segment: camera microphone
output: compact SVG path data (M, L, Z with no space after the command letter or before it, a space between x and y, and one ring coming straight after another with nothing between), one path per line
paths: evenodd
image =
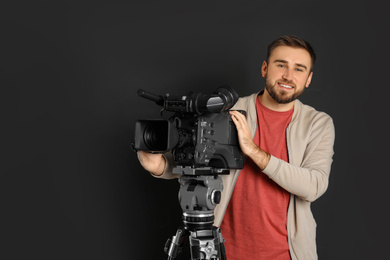
M138 96L148 99L155 102L158 105L163 106L164 104L164 98L160 95L156 95L154 94L141 89L140 88L137 92Z

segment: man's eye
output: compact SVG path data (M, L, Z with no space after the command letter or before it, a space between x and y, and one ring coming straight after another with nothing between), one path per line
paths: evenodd
M301 72L303 72L303 69L297 68L296 71Z
M284 68L286 66L283 64L279 64L278 67Z

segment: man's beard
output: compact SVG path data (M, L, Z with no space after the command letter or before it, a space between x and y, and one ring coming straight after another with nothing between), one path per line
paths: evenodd
M282 91L284 90L279 91L279 93L277 92L276 87L278 81L275 82L275 84L273 84L269 81L271 80L266 79L265 87L269 94L277 103L282 104L287 104L295 100L300 96L301 96L305 89L305 88L299 91L294 93L290 96L287 91ZM287 83L289 82L284 82Z

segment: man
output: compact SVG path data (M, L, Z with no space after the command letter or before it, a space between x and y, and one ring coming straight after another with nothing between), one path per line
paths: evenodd
M232 170L230 174L222 176L224 187L221 201L215 210L215 225L220 226L225 240L228 259L305 260L317 259L315 236L316 232L316 225L310 209L310 203L322 195L327 189L333 153L334 127L332 120L328 115L302 103L297 99L311 83L316 55L309 43L295 36L284 36L272 42L268 49L266 61L262 64L261 72L266 81L266 85L264 91L239 99L233 109L247 111L247 117L235 111L230 112L237 129L240 146L247 159L242 170ZM168 155L160 155L138 152L139 158L143 167L154 175L165 178L177 177L170 172L172 162Z

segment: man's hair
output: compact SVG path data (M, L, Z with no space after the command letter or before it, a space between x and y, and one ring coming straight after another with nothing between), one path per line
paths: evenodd
M293 35L288 35L286 36L282 36L275 40L269 45L267 49L267 53L266 62L269 63L269 58L272 52L276 47L283 46L287 46L297 48L302 48L308 51L311 57L311 62L312 60L311 67L311 71L313 71L314 66L316 58L316 55L313 49L309 43L301 38Z

